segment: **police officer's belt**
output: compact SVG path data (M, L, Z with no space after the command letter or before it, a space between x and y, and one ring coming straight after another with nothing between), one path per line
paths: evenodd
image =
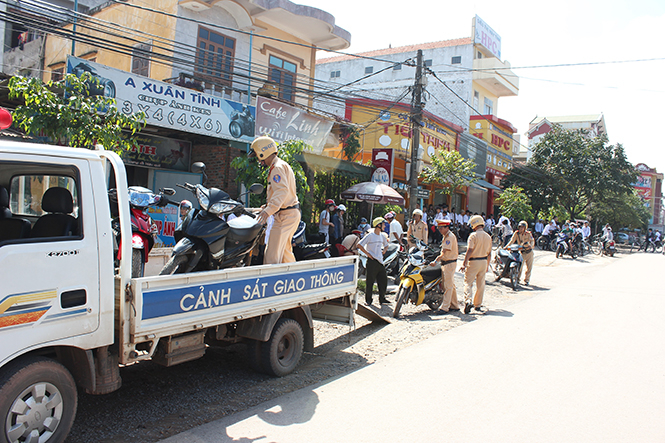
M285 211L283 210L296 209L300 209L300 205L298 204L284 208L279 209L278 212Z
M451 263L454 263L458 260L456 259L452 259L454 260L449 260L441 261L441 266L444 266Z
M487 256L483 257L473 257L469 259L470 261L477 260L486 260L487 258Z

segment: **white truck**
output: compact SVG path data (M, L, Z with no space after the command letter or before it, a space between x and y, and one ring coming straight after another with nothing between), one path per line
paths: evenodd
M77 386L92 394L106 394L121 387L119 366L150 359L167 367L201 357L208 346L247 341L250 366L277 376L287 374L295 368L304 350L313 348L313 318L353 324L356 302L357 264L354 257L308 261L288 264L256 266L169 276L131 278L131 230L125 168L120 158L113 152L1 141L0 145L0 442L63 442L74 420L77 404ZM113 237L107 183L114 183L117 193L123 258L118 268L114 267Z

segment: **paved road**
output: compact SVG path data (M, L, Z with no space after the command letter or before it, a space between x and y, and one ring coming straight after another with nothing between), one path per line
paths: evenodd
M665 255L635 254L612 259L602 257L590 264L545 258L533 279L540 286L535 296L386 357L378 363L332 381L295 392L249 410L169 438L165 442L373 442L665 442L665 291L662 285Z

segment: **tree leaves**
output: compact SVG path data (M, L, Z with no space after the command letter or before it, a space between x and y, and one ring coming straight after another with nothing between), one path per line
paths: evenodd
M435 154L431 159L431 166L425 167L420 175L424 183L437 183L444 186L439 192L443 194L452 194L459 186L467 186L476 180L471 177L475 176L474 172L475 164L472 160L464 159L458 151L453 151L437 150Z
M133 137L125 138L122 134L123 130L129 131L133 136L145 126L145 116L142 112L126 115L117 108L114 98L89 94L91 86L99 83L98 79L85 72L80 78L72 74L67 74L61 82L48 81L45 85L40 79L15 76L9 80L9 98L14 99L23 99L24 105L17 107L13 114L15 124L27 134L46 137L58 144L92 149L97 144L103 145L106 149L118 151L127 150L136 144Z

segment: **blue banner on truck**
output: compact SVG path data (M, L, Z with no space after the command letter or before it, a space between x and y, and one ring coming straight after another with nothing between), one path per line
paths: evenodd
M142 319L144 320L188 312L204 310L266 298L311 290L338 286L353 281L355 268L352 264L330 268L318 269L299 272L242 279L204 285L197 285L163 290L147 291L143 293L143 308Z

